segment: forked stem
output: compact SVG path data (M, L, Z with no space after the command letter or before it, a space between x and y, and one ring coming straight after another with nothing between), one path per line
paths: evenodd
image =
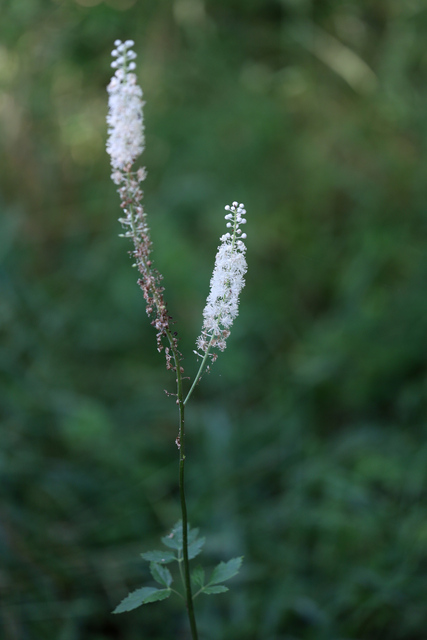
M200 366L190 389L183 403L184 405L185 406L189 399L196 385L199 381L201 378L205 364L209 355L210 350L213 340L213 335L212 337L209 344Z

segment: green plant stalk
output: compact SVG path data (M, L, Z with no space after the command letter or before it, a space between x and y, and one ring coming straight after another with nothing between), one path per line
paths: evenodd
M169 329L165 330L172 351L176 370L177 392L177 396L179 408L179 433L177 441L179 449L179 487L182 517L183 547L184 582L186 597L186 605L192 636L192 640L198 640L198 636L194 610L193 600L191 587L190 572L188 554L188 525L185 495L184 475L185 467L185 439L184 416L184 406L182 382L182 377L179 354L174 342L173 337ZM133 218L133 208L131 204L129 208L131 215L132 229L135 239L137 236ZM155 292L152 293L156 304L159 307L159 302ZM148 266L144 261L144 265L148 270Z
M191 586L188 552L188 529L187 512L185 496L184 472L185 470L185 436L184 413L184 405L182 389L182 379L179 358L172 341L170 340L176 366L177 380L177 389L179 408L179 486L182 517L183 545L183 558L187 611L193 640L198 640L198 636L194 610L193 600Z
M183 558L181 558L181 550L178 550L178 565L181 579L183 587L184 587L184 593L185 591L185 582L183 570L182 566Z
M184 405L185 406L191 395L196 385L199 381L202 375L202 373L208 357L213 340L213 335L202 361L196 376L188 393L183 403Z

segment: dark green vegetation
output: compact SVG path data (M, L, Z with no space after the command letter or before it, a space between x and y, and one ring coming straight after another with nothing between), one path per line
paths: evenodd
M0 636L6 640L165 640L189 638L180 602L172 598L117 617L110 613L130 590L151 582L140 552L155 547L179 517L176 405L162 390L174 391L174 381L155 349L155 340L117 222L119 199L109 178L109 163L104 148L110 53L115 38L136 40L139 78L146 96L146 209L150 216L156 264L165 277L166 296L179 331L187 374L197 371L192 351L199 329L226 203L238 198L248 207L248 282L228 346L192 398L186 417L189 521L207 536L203 564L244 554L244 566L226 594L195 601L202 640L425 640L427 624L427 368L427 6L420 0L324 0L113 0L3 0L1 7L0 70L1 348L0 543Z

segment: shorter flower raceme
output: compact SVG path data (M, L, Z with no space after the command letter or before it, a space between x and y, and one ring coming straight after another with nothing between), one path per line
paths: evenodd
M203 314L204 320L201 334L197 340L196 345L205 355L209 353L210 349L215 347L222 351L226 348L226 340L230 333L230 329L238 313L239 295L245 283L244 279L247 269L247 265L245 257L246 247L243 241L246 237L239 226L246 223L244 204L233 202L231 206L227 205L225 218L230 231L226 233L220 238L221 242L216 256L214 269L210 284L211 288Z

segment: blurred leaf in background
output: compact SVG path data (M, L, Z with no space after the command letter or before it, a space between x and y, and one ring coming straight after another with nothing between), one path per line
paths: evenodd
M189 637L182 612L172 600L119 617L109 613L123 597L148 578L138 559L178 519L174 404L162 393L172 385L158 353L117 221L119 210L105 150L106 85L110 76L110 52L115 38L132 38L137 44L139 79L146 97L145 202L152 230L156 263L165 277L166 294L186 354L191 354L200 326L225 204L237 198L248 207L248 282L242 296L241 311L227 349L199 387L188 413L188 490L192 523L207 533L206 551L214 566L223 557L245 555L245 568L232 591L198 604L201 637L222 639L305 640L424 640L427 617L426 391L427 279L427 55L425 47L427 8L423 1L230 0L2 0L0 30L0 229L2 437L0 451L0 628L6 640L94 640ZM185 370L194 374L197 364L188 355Z

